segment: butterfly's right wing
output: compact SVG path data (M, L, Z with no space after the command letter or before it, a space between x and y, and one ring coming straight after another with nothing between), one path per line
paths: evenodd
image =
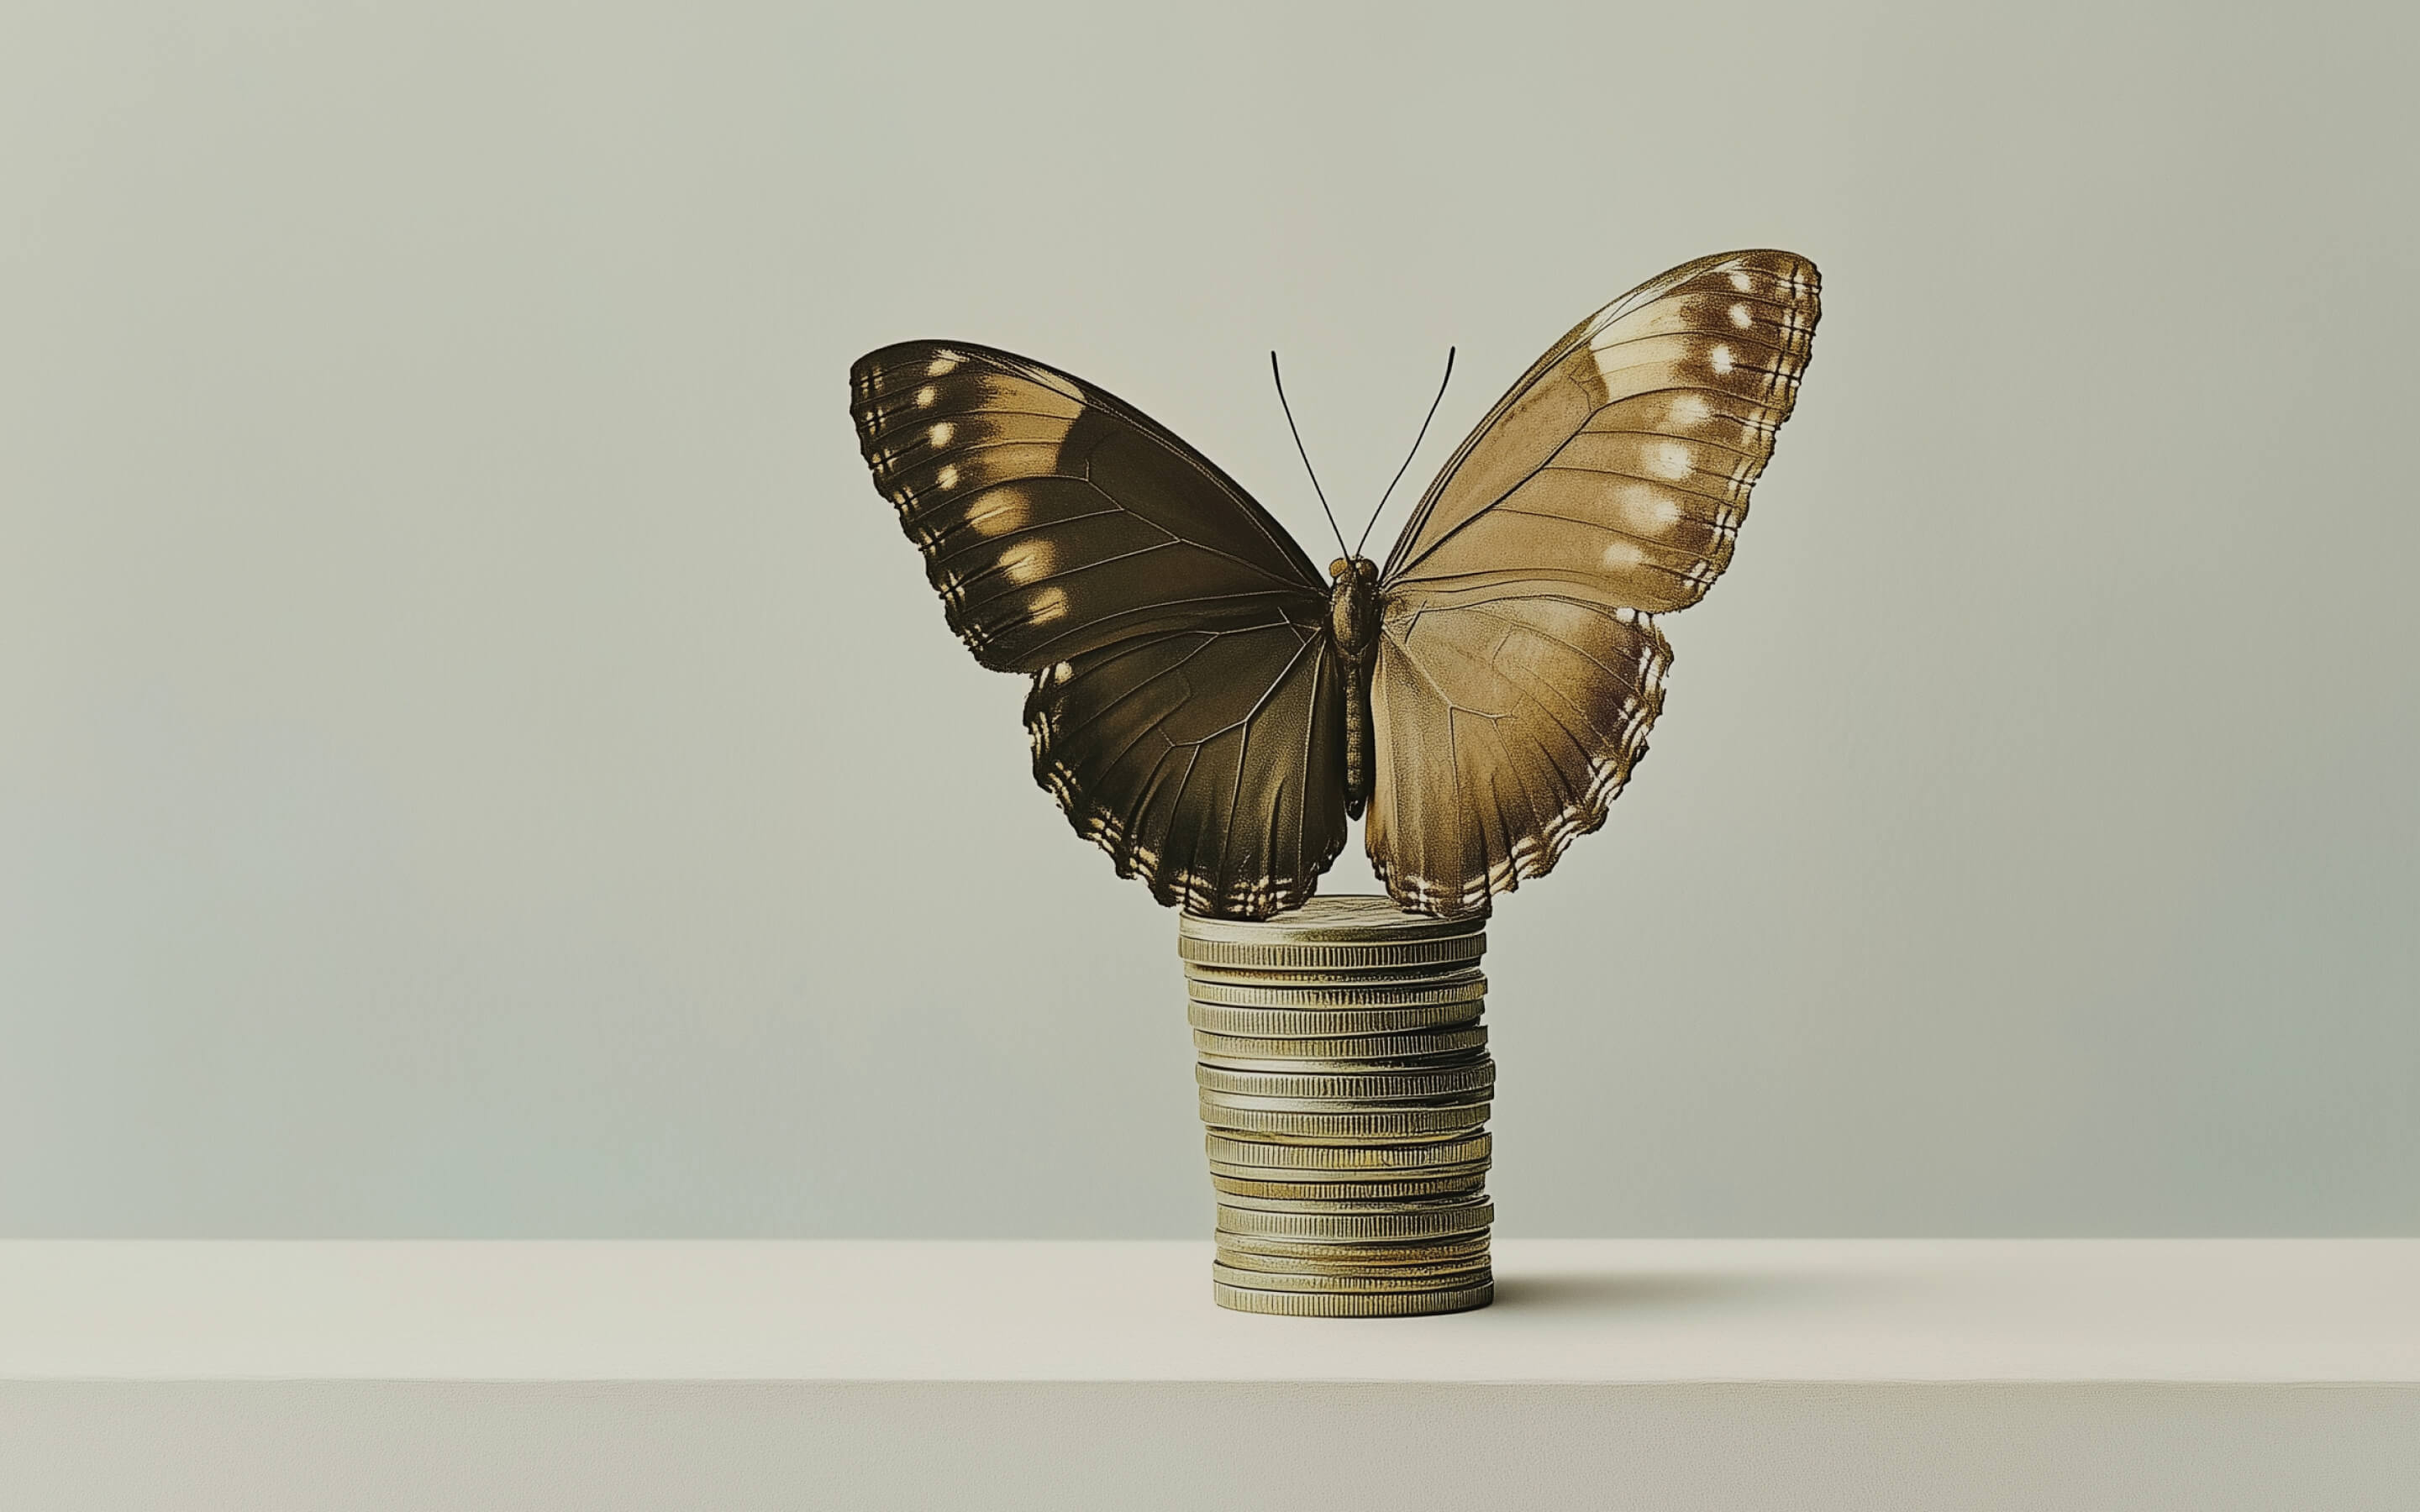
M953 627L985 667L1033 675L1026 711L1037 780L1056 795L1077 831L1109 852L1122 875L1141 876L1160 903L1229 917L1259 918L1303 902L1343 846L1342 685L1326 627L1327 587L1296 545L1236 484L1171 432L1104 391L1036 362L970 344L912 342L870 352L852 368L852 409L866 462L924 559Z
M1543 356L1473 431L1423 498L1381 577L1382 628L1373 681L1375 770L1367 837L1373 865L1399 903L1429 913L1465 913L1551 869L1575 836L1598 828L1644 749L1672 654L1653 617L1694 605L1729 563L1751 490L1792 407L1821 306L1814 264L1790 252L1759 250L1699 258L1651 280L1576 326Z

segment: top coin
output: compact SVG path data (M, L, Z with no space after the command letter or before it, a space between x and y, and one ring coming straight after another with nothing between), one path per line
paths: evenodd
M1212 918L1187 913L1180 915L1180 940L1265 946L1353 945L1463 938L1482 933L1488 918L1483 912L1448 918L1407 912L1382 895L1316 896L1297 908L1260 920Z
M1484 950L1484 932L1458 936L1402 939L1302 941L1280 936L1262 941L1179 938L1177 953L1191 976L1204 967L1217 968L1218 980L1273 985L1308 976L1324 977L1334 973L1339 980L1383 976L1392 980L1446 974L1478 962Z

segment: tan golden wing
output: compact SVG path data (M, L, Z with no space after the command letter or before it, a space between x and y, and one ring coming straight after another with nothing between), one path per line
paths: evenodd
M1376 761L1366 838L1373 868L1400 905L1428 914L1457 914L1486 908L1492 897L1550 870L1573 838L1598 827L1645 748L1645 736L1660 707L1669 648L1649 615L1573 597L1534 593L1470 602L1447 610L1404 610L1389 617L1379 638L1372 690Z
M853 410L864 456L941 594L951 625L985 667L1034 675L1026 709L1038 781L1056 795L1076 831L1109 853L1121 875L1140 876L1160 902L1215 914L1258 918L1305 900L1343 845L1342 702L1337 665L1326 635L1327 588L1285 532L1220 471L1156 423L1100 389L1036 362L972 345L917 342L883 348L861 360L852 371Z
M1463 912L1550 870L1571 840L1599 826L1639 756L1660 703L1669 648L1651 617L1696 603L1728 564L1751 489L1792 406L1820 309L1819 276L1808 260L1782 251L1748 251L1699 259L1650 281L1575 328L1532 367L1459 448L1409 522L1381 579L1381 641L1373 682L1375 774L1368 838L1373 864L1400 903L1429 912Z
M1528 371L1457 451L1417 509L1388 562L1384 584L1432 593L1482 591L1501 582L1568 581L1592 597L1653 613L1694 604L1727 565L1750 492L1792 407L1821 306L1814 264L1790 252L1751 251L1701 258L1652 279L1575 328Z

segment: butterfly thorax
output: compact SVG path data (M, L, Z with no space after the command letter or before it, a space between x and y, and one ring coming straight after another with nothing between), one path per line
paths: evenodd
M1377 565L1367 558L1340 558L1331 565L1330 630L1338 654L1349 662L1364 661L1375 640L1377 630Z
M1337 559L1331 565L1332 583L1329 610L1329 628L1333 648L1344 672L1345 795L1347 814L1359 818L1370 794L1371 661L1378 632L1378 567L1369 559L1356 556Z

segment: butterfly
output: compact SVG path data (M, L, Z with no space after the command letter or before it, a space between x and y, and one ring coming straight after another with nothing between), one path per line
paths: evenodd
M1366 808L1366 844L1374 871L1400 907L1435 916L1468 913L1551 869L1574 838L1598 828L1644 752L1672 655L1656 618L1697 603L1729 563L1752 487L1793 404L1820 310L1818 270L1795 254L1761 249L1700 257L1650 280L1572 328L1490 409L1423 495L1383 567L1347 548L1324 579L1291 536L1225 472L1162 425L1097 386L1030 359L963 342L912 341L870 352L852 367L852 415L870 472L923 555L951 625L985 668L1026 674L1034 775L1082 834L1164 903L1216 917L1262 918L1308 900Z

